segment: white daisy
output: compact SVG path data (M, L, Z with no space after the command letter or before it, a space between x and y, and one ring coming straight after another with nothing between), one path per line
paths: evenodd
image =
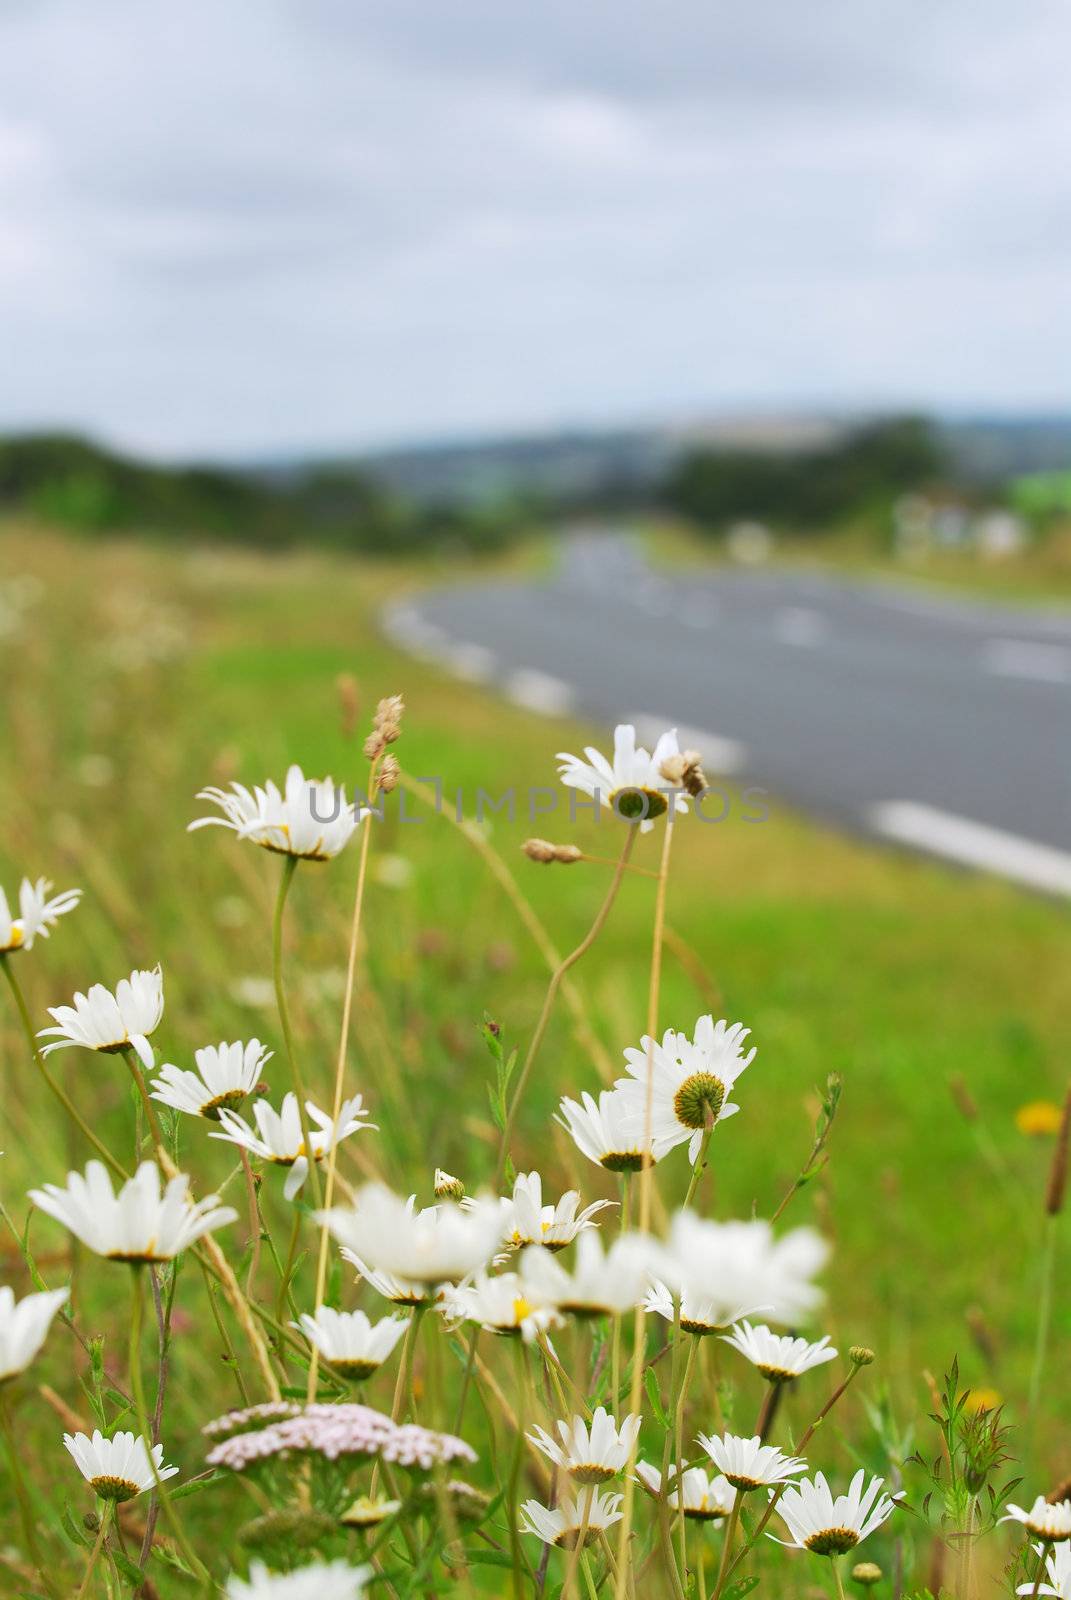
M1009 1503L1006 1507L1006 1514L1000 1521L1019 1521L1029 1535L1046 1543L1053 1543L1071 1538L1071 1499L1051 1503L1039 1495L1028 1510Z
M16 1302L13 1290L7 1285L0 1287L0 1385L26 1369L40 1351L55 1314L70 1296L68 1288L32 1293Z
M828 1259L829 1246L816 1231L808 1227L794 1229L777 1239L770 1224L764 1220L719 1222L704 1219L684 1209L672 1219L669 1237L669 1252L686 1299L697 1311L704 1305L712 1306L720 1330L743 1317L762 1312L770 1321L792 1324L805 1320L822 1301L822 1291L811 1281Z
M792 1537L787 1542L771 1534L766 1535L778 1542L826 1556L838 1556L850 1550L885 1522L895 1509L895 1502L886 1495L879 1495L883 1480L875 1476L864 1492L865 1471L861 1468L853 1477L847 1493L834 1498L823 1474L819 1472L813 1480L804 1479L781 1494L776 1508Z
M805 1460L786 1456L776 1447L764 1445L758 1435L749 1438L727 1434L719 1436L698 1435L697 1442L732 1486L745 1492L786 1482L806 1469Z
M197 797L218 805L223 816L200 818L189 824L189 832L212 824L224 827L268 850L306 860L326 860L337 856L350 840L362 816L355 805L347 803L344 786L336 786L329 777L323 780L306 779L300 767L293 764L288 770L283 793L271 780L251 791L240 784L232 784L229 792L213 786L200 791Z
M684 791L678 783L668 781L661 769L667 760L680 754L676 730L671 730L661 735L652 753L636 745L634 726L623 724L616 727L614 737L614 754L612 763L593 747L585 747L586 761L566 752L558 752L560 780L565 786L585 792L626 821L639 821L642 833L650 831L656 818L667 812L671 792L677 812L687 810Z
M161 1194L161 1173L152 1161L143 1162L133 1176L114 1194L110 1176L101 1161L89 1161L84 1175L70 1171L65 1189L52 1184L29 1191L29 1197L38 1208L63 1224L92 1251L106 1258L134 1263L170 1261L203 1235L237 1219L237 1212L232 1207L218 1205L218 1196L210 1195L194 1204L188 1199L189 1177L179 1174L170 1180Z
M6 955L20 949L30 950L36 937L46 938L59 919L78 905L82 894L81 889L71 889L49 899L53 884L42 877L34 882L25 877L21 883L19 893L19 915L14 916L2 886L0 889L0 955Z
M638 1118L631 1100L618 1091L601 1091L597 1102L588 1092L582 1092L580 1104L569 1098L562 1099L556 1120L570 1135L579 1149L588 1159L609 1171L620 1172L640 1171L647 1162L657 1162L669 1147L663 1142L645 1140L643 1117Z
M154 1489L157 1479L167 1480L178 1472L178 1466L163 1466L163 1445L153 1446L152 1461L143 1438L131 1432L119 1432L109 1439L96 1429L91 1438L83 1433L65 1434L63 1441L82 1474L100 1498L115 1501L127 1501L144 1491ZM154 1477L153 1461L157 1467Z
M1041 1583L1036 1589L1037 1594L1054 1597L1058 1600L1071 1600L1071 1543L1063 1541L1058 1543L1046 1545L1040 1543L1034 1547L1037 1553L1044 1556L1046 1573L1049 1581ZM1028 1582L1018 1587L1017 1593L1031 1595L1035 1593L1035 1582Z
M289 1168L284 1190L285 1199L293 1199L307 1179L309 1168L309 1153L306 1149L296 1093L285 1094L280 1111L276 1112L265 1099L258 1099L253 1106L255 1130L242 1116L222 1105L218 1111L220 1130L211 1132L209 1136L243 1147L265 1161ZM362 1097L359 1093L342 1103L337 1122L310 1101L306 1101L306 1111L311 1127L312 1158L320 1162L336 1144L355 1133L373 1125L367 1122Z
M776 1335L765 1325L753 1326L746 1319L733 1327L731 1333L722 1339L737 1350L771 1382L784 1382L798 1377L807 1371L835 1359L838 1351L830 1345L828 1336L813 1344L802 1338Z
M706 1130L740 1110L727 1099L735 1082L756 1056L754 1046L745 1055L742 1046L750 1031L741 1024L731 1024L708 1015L698 1018L693 1041L685 1033L667 1029L660 1043L644 1035L639 1048L629 1047L623 1052L630 1076L617 1081L615 1088L626 1096L627 1106L638 1118L642 1129L647 1112L648 1059L651 1073L651 1135L656 1145L668 1150L687 1141L690 1161L695 1162Z
M480 1197L464 1208L450 1200L418 1211L412 1197L405 1201L381 1184L369 1183L358 1192L355 1208L335 1208L316 1217L319 1222L325 1220L336 1239L345 1246L364 1277L377 1272L420 1291L420 1302L432 1297L431 1290L442 1283L454 1283L487 1266L501 1240L502 1220L500 1201Z
M204 1118L218 1120L220 1108L235 1109L256 1086L260 1079L263 1067L273 1055L254 1038L247 1042L239 1041L204 1047L193 1052L197 1071L184 1070L170 1063L162 1064L159 1075L152 1083L152 1097L176 1110Z
M752 1306L742 1306L735 1300L725 1299L724 1293L702 1294L686 1288L682 1295L675 1296L667 1284L656 1281L644 1301L646 1311L662 1316L666 1321L675 1322L678 1303L680 1307L680 1326L683 1332L699 1337L720 1333L738 1319L743 1310L758 1309ZM730 1292L727 1284L725 1292Z
M352 1379L363 1379L375 1372L390 1355L409 1327L409 1319L389 1316L372 1323L363 1311L344 1313L323 1305L315 1315L303 1314L293 1326L299 1327L309 1341L335 1370Z
M341 1559L326 1563L317 1562L286 1573L271 1572L263 1563L254 1561L250 1565L248 1581L232 1575L228 1580L224 1592L228 1600L361 1600L373 1570L369 1565L353 1567Z
M592 1416L590 1424L576 1414L569 1420L557 1420L556 1425L560 1443L538 1425L527 1436L534 1445L578 1484L588 1485L606 1482L626 1467L639 1432L641 1418L635 1414L628 1414L619 1426L604 1406L598 1406Z
M540 1301L534 1289L516 1273L502 1273L492 1277L481 1271L472 1282L443 1288L442 1310L448 1322L473 1321L488 1331L500 1335L521 1335L529 1344L546 1330L563 1325L563 1319L551 1305Z
M511 1199L503 1201L503 1234L506 1241L516 1247L539 1243L551 1251L563 1250L584 1229L595 1226L591 1219L599 1212L612 1204L607 1200L596 1200L578 1213L579 1191L567 1191L555 1205L544 1205L542 1201L542 1181L539 1172L517 1175Z
M114 993L99 984L92 986L87 994L75 993L73 1005L48 1008L57 1025L38 1031L41 1038L56 1036L43 1048L43 1055L59 1049L77 1046L106 1053L116 1053L128 1046L134 1049L146 1068L152 1069L155 1059L148 1038L160 1023L164 1008L162 971L158 964L154 969L135 971L119 982Z
M552 1509L530 1499L521 1506L521 1531L533 1534L544 1543L570 1549L575 1546L585 1528L584 1545L590 1543L621 1518L620 1506L622 1498L620 1494L603 1494L597 1489L591 1488L581 1492L575 1499L565 1499Z
M577 1241L575 1262L570 1272L554 1254L539 1246L527 1246L521 1257L521 1278L537 1294L563 1312L582 1317L621 1313L639 1306L651 1284L653 1274L665 1265L661 1248L649 1235L634 1233L619 1234L604 1252L597 1230L583 1231Z
M700 1521L714 1521L726 1519L734 1507L737 1492L723 1475L708 1475L701 1467L692 1467L682 1472L684 1517ZM661 1472L651 1464L639 1460L636 1465L636 1477L652 1496L659 1498L661 1493ZM679 1495L676 1486L667 1489L667 1503L673 1511L679 1508ZM672 1465L667 1476L669 1484L676 1484L676 1470Z

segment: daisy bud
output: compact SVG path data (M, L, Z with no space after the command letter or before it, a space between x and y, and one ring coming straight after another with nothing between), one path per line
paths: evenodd
M1053 1218L1063 1210L1068 1174L1068 1153L1071 1136L1071 1088L1070 1086L1064 1105L1062 1120L1051 1167L1045 1205L1046 1213Z
M850 1361L854 1367L860 1367L867 1366L873 1363L875 1359L875 1352L868 1347L857 1345L850 1348L848 1353Z
M442 1170L437 1168L434 1175L434 1195L437 1200L450 1199L461 1202L465 1195L464 1185L460 1179Z
M340 717L342 734L346 738L352 737L355 731L359 707L359 695L357 682L353 674L343 673L336 678L336 686L339 702Z
M545 864L555 863L566 864L573 864L583 859L583 852L574 845L556 845L549 841L537 837L526 841L522 847L523 852L532 860Z
M852 1570L851 1575L853 1581L865 1587L869 1587L879 1582L883 1576L882 1569L874 1562L862 1562L855 1565Z
M388 753L383 758L379 774L378 785L381 793L390 793L395 789L399 780L401 769L396 757Z

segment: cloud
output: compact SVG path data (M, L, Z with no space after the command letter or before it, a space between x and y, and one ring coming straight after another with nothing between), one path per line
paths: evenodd
M1063 79L1071 22L1065 7L1042 0L1025 13L983 0L860 0L802 8L789 0L756 0L747 8L668 0L656 9L627 0L547 1L526 9L491 0L236 0L167 6L160 0L39 0L35 5L0 3L0 287L7 310L0 384L0 426L66 423L167 454L352 446L399 437L768 404L873 402L1017 405L1062 403L1071 349L1068 259L1071 117Z

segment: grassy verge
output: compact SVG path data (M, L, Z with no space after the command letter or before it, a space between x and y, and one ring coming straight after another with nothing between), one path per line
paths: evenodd
M817 1085L838 1070L846 1087L828 1172L794 1204L795 1220L815 1217L836 1242L830 1286L838 1340L873 1344L902 1413L929 1409L923 1376L959 1352L967 1381L1008 1395L1013 1414L1025 1391L1036 1299L1037 1239L1049 1145L1019 1132L1014 1115L1023 1102L1063 1097L1071 1016L1066 914L1005 887L870 850L778 811L766 824L680 825L668 915L684 958L667 961L663 1020L688 1028L705 1009L749 1023L760 1054L737 1091L743 1111L715 1142L714 1197L721 1214L769 1213L794 1178L808 1147ZM194 1046L254 1034L281 1050L266 984L275 860L220 833L186 834L204 783L282 775L289 760L361 782L360 741L377 697L400 690L408 703L399 755L409 772L442 779L445 802L554 782L554 753L607 735L526 715L398 655L376 632L377 606L414 572L318 557L177 553L118 540L89 546L35 528L2 530L4 582L16 577L23 622L0 643L7 713L0 774L5 803L0 878L9 892L23 872L86 887L86 903L20 966L34 1017L88 986L164 960L167 1004L157 1057L189 1066ZM489 1068L476 1025L488 1011L511 1041L525 1041L541 1003L547 973L509 902L447 817L403 822L395 806L376 834L350 1072L382 1130L343 1146L342 1171L352 1179L374 1164L398 1190L428 1196L436 1164L479 1186L493 1168L495 1141L483 1085ZM344 861L332 868L302 867L295 886L287 959L295 975L295 1017L313 1096L329 1095L352 872ZM0 1009L4 1117L2 1199L21 1227L28 1183L61 1176L84 1153L42 1095L9 1010ZM489 830L562 950L583 935L606 885L602 867L540 868L519 857L518 844L535 831L612 853L610 828L497 814ZM576 975L612 1057L643 1032L643 1000L630 975L650 943L651 884L631 878L601 942ZM520 1155L563 1188L576 1163L547 1121L560 1095L597 1087L597 1074L562 1009L554 1018L519 1128ZM199 1470L196 1427L238 1399L193 1298L176 1331L173 1380L190 1426L175 1448L185 1472ZM70 1093L96 1127L119 1129L129 1120L128 1086L109 1058L71 1051L55 1058ZM42 1479L68 1471L55 1410L26 1405L27 1440ZM182 1133L200 1189L224 1183L240 1208L229 1149ZM81 1412L75 1346L55 1337L38 1374ZM102 1297L80 1308L89 1331L107 1335L106 1359L121 1365L125 1307ZM38 1219L29 1237L49 1282L62 1281L68 1246L59 1229ZM361 703L356 736L342 729L336 682L353 677ZM948 1081L963 1077L984 1118L973 1126L954 1108ZM2 1279L27 1288L17 1248L4 1239ZM1049 1405L1050 1446L1071 1416L1066 1389ZM614 1191L595 1167L584 1174L586 1199ZM1066 1297L1059 1298L1055 1350L1070 1329ZM273 1173L264 1181L269 1211L284 1212ZM267 1076L278 1091L286 1084L279 1056ZM637 857L650 867L656 845L646 840Z

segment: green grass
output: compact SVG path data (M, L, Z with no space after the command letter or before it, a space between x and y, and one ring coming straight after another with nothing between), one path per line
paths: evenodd
M828 1327L840 1341L876 1347L871 1389L887 1381L904 1417L930 1409L923 1371L939 1373L957 1351L968 1383L996 1388L1021 1418L1033 1338L1039 1229L1051 1142L1024 1137L1013 1120L1022 1102L1064 1097L1071 1015L1066 911L1011 889L868 848L778 809L766 825L679 826L668 919L695 959L666 958L662 1022L688 1028L705 1009L749 1024L760 1054L737 1090L742 1113L717 1135L708 1204L723 1215L770 1214L809 1147L816 1088L835 1070L846 1084L828 1169L785 1220L816 1220L833 1238ZM267 1074L277 1097L287 1085L275 1014L235 994L235 978L267 978L276 860L219 832L185 833L204 783L282 775L289 760L360 783L366 771L359 747L378 696L400 690L408 703L398 754L409 773L441 776L447 795L554 783L554 751L606 739L606 732L535 718L400 656L376 632L378 604L424 574L315 556L271 558L68 540L38 527L8 526L1 534L4 576L36 574L45 588L0 650L5 689L0 880L10 892L23 872L86 888L85 904L18 964L35 1018L90 984L163 960L167 1001L157 1057L187 1065L197 1045L256 1034L278 1052ZM465 839L442 817L403 825L395 808L376 832L351 1053L351 1083L365 1093L381 1130L345 1144L341 1170L352 1180L370 1163L398 1189L429 1198L433 1167L444 1166L476 1189L492 1173L496 1141L484 1087L490 1066L477 1028L485 1011L522 1047L539 1009L548 973L509 902ZM290 913L287 956L308 1084L318 1098L329 1097L354 861L299 868ZM4 1123L0 1194L21 1230L30 1182L56 1180L87 1155L42 1092L9 1008L0 1007ZM630 878L601 941L575 976L611 1056L642 1034L653 885ZM584 934L607 883L603 867L536 867L517 848L534 831L612 853L611 825L497 817L489 831L561 950ZM186 1475L200 1468L199 1424L237 1401L191 1264L180 1286L167 1445ZM558 1008L518 1125L517 1160L567 1188L577 1160L548 1119L560 1095L598 1086L597 1072ZM79 1348L57 1327L20 1400L20 1425L38 1485L59 1484L78 1517L88 1506L59 1438L66 1424L33 1389L44 1381L85 1419ZM71 1051L54 1058L76 1103L117 1149L130 1145L130 1088L113 1059ZM83 1259L75 1307L84 1333L106 1335L105 1359L121 1372L126 1311L122 1273ZM224 1539L254 1508L231 1486L187 1503L195 1533ZM183 1158L202 1192L231 1173L229 1151L183 1126ZM70 1244L58 1226L37 1218L28 1237L49 1285L63 1281ZM956 1075L968 1083L1008 1186L996 1182L947 1087ZM1041 1448L1056 1473L1071 1400L1064 1385L1051 1395ZM354 676L362 699L357 738L342 733L335 686L340 673ZM1050 1373L1059 1374L1070 1328L1063 1241ZM0 1279L28 1288L18 1248L5 1237ZM667 1202L684 1193L684 1162L658 1169ZM585 1199L615 1191L593 1166L582 1172ZM270 1214L284 1217L277 1173L267 1174ZM371 1387L372 1403L389 1404L391 1372ZM654 839L641 841L636 859L655 865ZM299 1272L299 1299L311 1297L309 1261Z

